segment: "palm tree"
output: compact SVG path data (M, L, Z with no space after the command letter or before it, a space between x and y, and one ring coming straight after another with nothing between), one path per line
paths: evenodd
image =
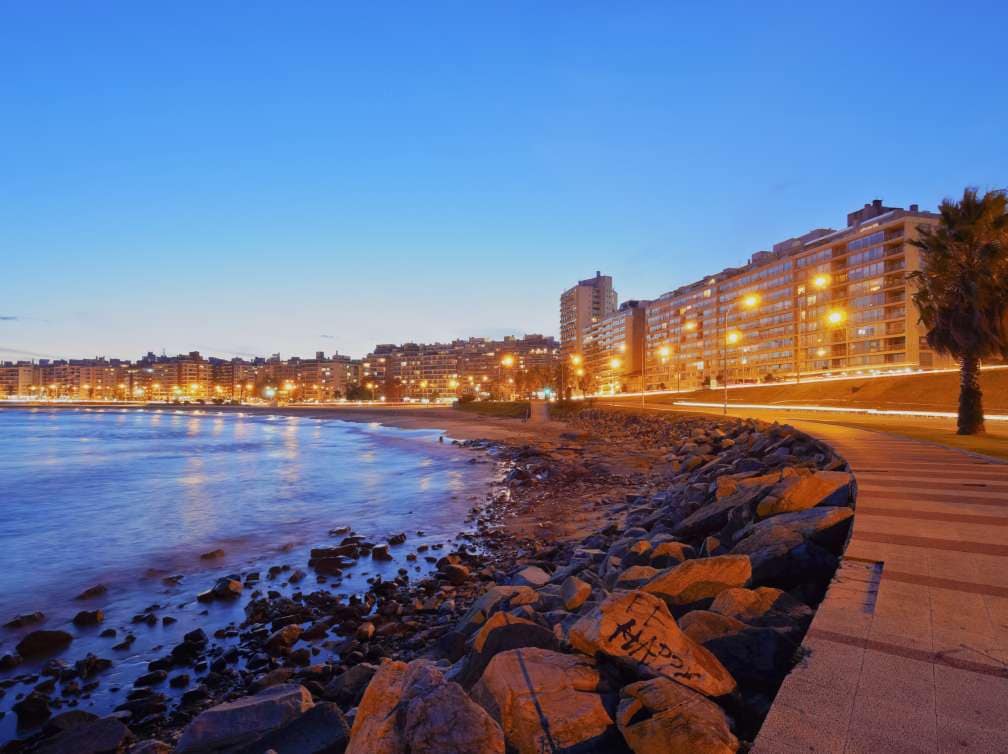
M990 191L980 197L976 189L967 188L960 201L945 199L940 206L940 222L935 226L922 225L918 228L919 238L910 242L922 250L922 269L909 275L918 288L912 297L920 312L920 320L928 329L926 340L935 351L953 356L960 362L960 391L958 413L958 434L967 435L984 432L984 422L979 374L980 360L1008 355L1008 197L1004 191Z

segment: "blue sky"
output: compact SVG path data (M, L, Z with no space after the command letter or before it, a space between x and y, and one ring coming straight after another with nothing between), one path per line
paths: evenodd
M149 349L225 354L363 352L376 342L556 331L559 292L599 268L613 275L621 298L650 298L814 227L842 225L847 212L874 198L929 208L968 185L999 188L1008 184L1008 95L1003 48L1008 9L1004 3L853 3L529 3L0 2L0 360L37 355L134 357Z

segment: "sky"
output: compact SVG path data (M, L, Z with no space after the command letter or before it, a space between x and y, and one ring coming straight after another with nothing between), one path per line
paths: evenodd
M931 209L969 184L984 189L1008 186L1008 89L1003 52L1008 3L887 3L465 2L396 3L270 2L0 2L0 360L199 351L221 356L366 352L376 343L557 331L561 290L599 270L612 275L621 299L650 298L747 259L751 253L815 227L843 227L847 213L874 199Z

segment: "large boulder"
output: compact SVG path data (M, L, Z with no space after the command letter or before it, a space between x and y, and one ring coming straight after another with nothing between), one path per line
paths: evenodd
M333 703L321 702L300 716L260 738L253 743L237 750L234 754L259 754L272 750L281 754L334 754L344 751L349 738L350 730L340 709Z
M633 565L620 572L613 580L613 588L619 590L625 590L636 589L647 583L660 573L658 569L647 565Z
M264 647L267 652L272 655L282 655L288 653L293 645L298 641L302 633L302 629L300 625L296 624L289 624L278 629L269 636L266 641Z
M713 503L705 505L684 519L675 526L673 531L676 536L692 539L701 539L705 536L719 532L733 519L744 519L750 511L751 505L750 494L736 494Z
M456 626L456 631L466 636L470 635L476 630L496 611L506 606L513 600L523 601L530 600L534 601L538 596L533 588L526 586L506 586L498 585L490 588L474 601L467 613L460 619Z
M782 631L795 641L799 639L811 621L814 612L811 608L780 589L769 587L760 587L755 589L735 588L722 591L710 606L711 611L757 627L773 628Z
M87 722L78 726L68 728L59 734L47 739L35 750L37 754L105 754L122 752L134 738L132 731L118 719L111 716Z
M796 645L780 632L773 629L749 626L733 618L709 611L698 610L687 614L680 622L682 631L713 654L741 685L747 688L775 689L791 667L794 657Z
M735 754L740 743L730 730L728 719L720 706L700 694L666 678L661 677L631 684L622 689L617 721L625 740L635 754L669 754L673 752L689 752L693 754Z
M363 694L378 668L374 664L364 663L358 663L332 679L324 689L323 697L331 700L347 708L357 706Z
M647 676L665 676L707 695L716 697L731 693L736 687L735 680L710 652L697 644L682 632L664 602L659 598L642 591L632 591L611 596L575 623L569 630L569 641L574 648L590 656L602 655Z
M853 518L854 512L851 508L830 506L776 515L755 525L750 536L755 536L764 531L772 531L784 529L797 533L805 539L825 548L835 554L840 554L845 543Z
M592 660L583 657L535 648L506 651L495 656L472 691L472 698L486 709L500 724L507 739L508 749L523 754L566 751L603 752L613 751L618 737L611 712L615 698L603 696L610 691Z
M581 607L591 595L592 589L591 585L576 576L572 575L566 578L563 583L561 589L561 597L564 609L568 611L574 611Z
M517 586L523 586L537 588L546 585L550 580L550 575L542 569L536 566L527 566L519 571L512 579L512 585Z
M249 744L265 734L282 726L314 707L311 695L306 688L297 684L282 684L270 687L253 696L248 696L207 709L190 722L183 732L177 744L176 754L200 754L226 748Z
M37 726L44 722L51 716L50 701L48 696L39 691L32 691L19 700L12 704L11 708L16 714L19 728L29 728Z
M660 569L670 568L696 556L694 548L687 544L675 541L664 541L654 546L650 553L650 566Z
M752 575L751 565L747 557L738 555L726 555L706 558L692 559L661 572L640 588L643 591L660 597L674 609L684 610L713 599L724 589L748 585Z
M759 503L757 507L757 516L762 519L784 513L800 511L822 506L849 506L854 497L855 483L853 475L847 472L835 471L819 471L811 475L800 478L796 483L790 485L778 496L771 496Z
M346 754L503 754L505 749L503 733L495 721L466 695L458 684L446 681L442 673L429 661L418 660L408 663L385 660L370 683L358 708Z
M468 688L477 681L493 657L501 652L526 647L537 647L555 650L557 642L553 632L529 620L506 613L498 612L493 615L481 628L473 638L471 649L456 680L464 687Z
M837 555L841 552L852 521L853 511L845 507L823 507L797 512L777 515L756 524L750 533L736 544L731 553L749 556L752 564L754 585L771 585L788 588L801 583L828 579L836 569Z
M21 656L26 657L48 655L53 654L63 649L73 641L73 636L65 631L40 629L29 633L17 644L16 649Z

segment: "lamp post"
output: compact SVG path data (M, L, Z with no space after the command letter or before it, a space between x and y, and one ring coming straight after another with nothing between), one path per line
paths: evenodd
M609 364L611 372L611 380L610 385L613 396L615 395L616 381L616 370L620 368L622 364L620 359L615 357L610 360Z
M500 362L501 368L499 381L502 386L504 382L504 369L509 369L514 366L515 361L513 356L509 354L503 357ZM513 379L509 381L513 384ZM509 397L514 393L509 393ZM503 390L502 392L502 398L503 396Z
M567 366L566 361L561 359L560 370L560 378L561 387L560 396L561 400L565 400L566 395L565 388L565 375ZM576 371L581 371L577 369L582 364L582 356L579 354L571 354L569 358L572 366L576 367Z
M723 373L723 414L727 416L728 392L728 346L737 343L743 335L738 331L728 332L728 315L736 302L728 304L724 309L722 320L723 326L722 358ZM744 308L753 309L759 304L759 296L755 294L748 294L739 302Z
M847 316L845 311L841 309L834 309L829 312L826 317L827 324L833 329L834 329L842 325L845 321Z
M805 320L805 316L807 312L807 297L805 294L805 285L799 287L798 291L799 295L798 300L799 306L798 317L796 318L795 353L796 384L800 384L801 370L804 354L801 344L802 332L802 326ZM830 284L830 276L827 274L821 274L813 277L810 282L813 288L819 290L823 290Z

